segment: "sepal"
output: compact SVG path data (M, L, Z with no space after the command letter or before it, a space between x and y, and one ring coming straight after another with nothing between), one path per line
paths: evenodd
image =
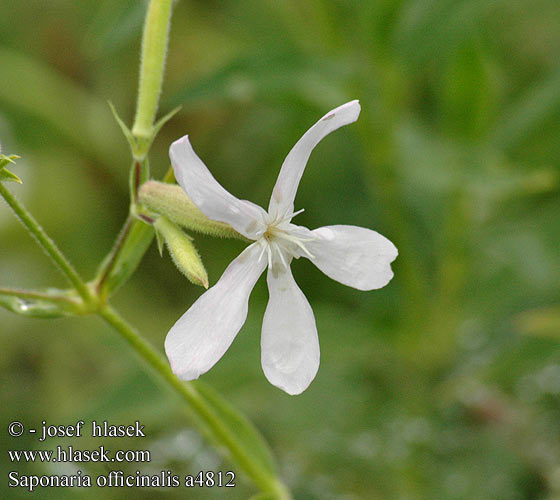
M155 231L156 238L158 250L161 258L163 255L163 249L165 241L163 236L160 231L156 228Z
M115 119L127 141L133 153L133 156L136 146L136 141L132 133L118 114L112 102L108 101L108 104Z
M199 210L186 194L180 186L151 180L142 185L139 191L139 199L140 203L151 211L165 216L176 224L186 229L195 231L212 236L232 238L247 240L230 226L222 222L211 220Z

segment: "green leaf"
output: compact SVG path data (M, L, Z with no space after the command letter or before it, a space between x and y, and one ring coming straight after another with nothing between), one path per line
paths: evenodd
M54 318L84 314L84 310L81 302L74 291L67 290L51 289L36 291L4 289L0 289L0 306L1 306L19 315L43 318Z
M128 280L137 268L141 260L152 241L154 234L153 227L139 220L130 220L119 237L116 245L121 245L115 255L112 251L102 264L96 281L99 290L105 296L114 291Z
M17 155L13 155L7 156L0 153L0 181L10 181L17 182L23 184L20 178L12 172L6 169L6 165L15 164L16 159L21 158Z
M21 158L17 155L11 155L7 156L3 154L0 153L0 168L3 168L10 163L15 164L15 160Z
M178 106L158 120L151 129L150 136L146 138L142 137L135 137L135 148L133 148L133 156L138 159L142 160L146 158L151 146L157 135L165 124L182 108Z
M239 413L224 399L214 389L200 381L196 381L192 383L203 398L223 424L227 425L229 432L234 436L246 453L250 455L251 460L259 463L265 471L272 475L276 475L276 471L277 467L270 449L267 443L260 433L248 419L243 415ZM205 425L202 420L201 425Z
M126 138L132 152L134 154L136 147L136 141L132 133L118 114L113 104L109 100L108 103L114 118L121 129L121 130Z
M18 182L16 183L22 184L22 182L20 178L12 172L4 168L0 170L0 182L3 181L9 181Z
M146 138L136 138L131 131L118 114L113 104L109 100L108 103L114 117L129 145L134 159L143 163L155 138L164 125L182 108L178 106L157 121L152 129L150 137ZM148 176L142 179L142 183L148 181Z
M157 121L154 125L152 133L152 142L164 125L174 116L181 110L182 106L177 106L172 110Z

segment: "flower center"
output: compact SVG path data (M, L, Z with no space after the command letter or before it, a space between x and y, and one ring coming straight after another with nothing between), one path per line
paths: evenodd
M259 240L262 248L259 260L266 251L267 255L269 268L272 268L276 264L281 263L284 267L288 267L292 258L299 258L301 254L300 251L306 254L309 258L313 259L314 257L305 246L305 242L312 241L314 238L302 235L303 231L298 231L298 226L289 223L293 217L304 210L300 210L282 219L269 222L266 230Z

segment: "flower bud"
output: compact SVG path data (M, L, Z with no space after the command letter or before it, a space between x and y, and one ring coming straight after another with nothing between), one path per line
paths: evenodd
M173 261L179 270L194 284L201 285L208 289L208 276L203 264L191 238L182 232L180 228L164 216L160 216L155 220L154 225L155 229L159 234L158 238L162 235Z

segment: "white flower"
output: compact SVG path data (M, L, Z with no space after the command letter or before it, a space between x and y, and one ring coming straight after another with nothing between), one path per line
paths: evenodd
M210 369L224 354L246 320L250 293L259 277L268 265L269 300L263 321L261 343L261 359L264 372L270 382L290 394L299 394L307 388L317 373L320 355L315 319L309 303L292 276L290 265L293 258L306 257L328 276L346 285L362 290L376 289L385 286L393 276L390 265L397 255L397 248L387 239L373 230L352 226L336 225L312 230L290 223L294 216L301 212L294 212L294 201L298 185L312 150L330 132L357 120L360 110L360 104L356 100L336 108L318 121L297 143L285 159L271 197L268 212L249 201L236 199L219 184L193 150L187 135L170 146L170 156L177 181L198 208L210 219L226 223L253 242L229 265L217 283L202 295L169 331L165 343L165 349L173 371L183 380L193 380Z

